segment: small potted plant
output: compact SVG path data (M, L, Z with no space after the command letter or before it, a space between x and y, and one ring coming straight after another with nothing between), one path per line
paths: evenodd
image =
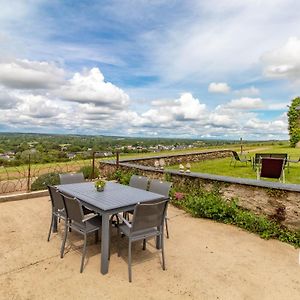
M104 187L106 182L103 180L100 179L95 182L95 186L97 191L100 192L104 190Z

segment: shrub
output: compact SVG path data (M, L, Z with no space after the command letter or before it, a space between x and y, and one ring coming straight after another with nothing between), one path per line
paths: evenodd
M32 183L31 187L31 191L43 190L47 189L47 185L57 185L61 182L60 181L58 173L55 173L54 172L50 173L44 174L40 176Z
M92 166L84 166L78 171L83 173L85 179L92 179L93 175L92 177L93 170ZM94 170L94 178L97 178L99 176L99 172L98 168L95 167Z

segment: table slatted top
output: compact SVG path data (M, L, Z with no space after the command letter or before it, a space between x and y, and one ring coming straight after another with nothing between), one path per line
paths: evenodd
M166 197L162 195L139 189L124 185L119 184L114 182L107 182L104 188L104 191L98 192L95 187L93 182L86 182L82 183L59 185L57 187L60 192L61 192L77 198L82 201L92 205L104 211L107 211L119 208L133 205L144 202L162 200L166 199Z

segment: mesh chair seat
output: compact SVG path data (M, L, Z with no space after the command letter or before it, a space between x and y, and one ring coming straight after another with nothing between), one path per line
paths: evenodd
M119 227L119 230L128 237L129 236L131 235L131 238L134 239L134 237L138 237L140 239L146 238L151 236L158 235L160 231L155 227L137 231L130 234L130 229L127 225L123 224L122 223Z
M91 219L84 222L85 223L81 223L74 221L73 220L72 224L71 228L79 230L81 232L90 233L99 230L102 224L102 219L100 216L96 216Z

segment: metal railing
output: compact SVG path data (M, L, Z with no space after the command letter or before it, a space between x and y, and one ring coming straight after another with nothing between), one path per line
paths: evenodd
M77 172L83 167L87 166L91 166L92 170L90 178L91 179L95 178L96 170L98 161L102 159L96 156L95 151L90 158L79 160L72 160L65 162L57 162L41 164L42 163L34 163L31 158L30 153L28 157L27 163L19 166L0 166L0 194L6 194L20 192L30 192L32 183L40 176L44 174L51 173L64 173Z

